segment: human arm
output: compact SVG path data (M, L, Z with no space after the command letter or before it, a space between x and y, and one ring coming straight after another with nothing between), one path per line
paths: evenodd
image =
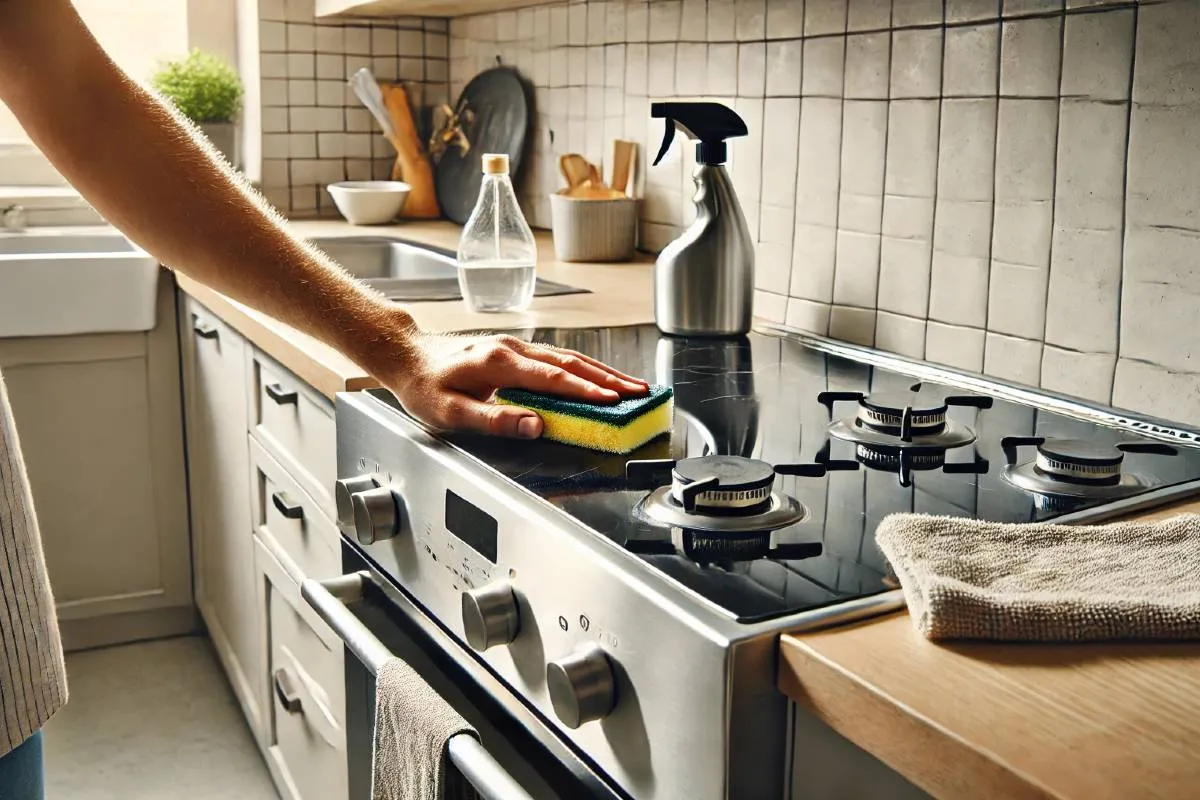
M222 162L192 126L130 79L109 59L67 0L0 0L0 95L47 158L104 217L164 264L336 347L394 392L409 411L436 427L472 429L507 435L539 434L541 425L528 412L485 402L494 388L510 385L601 401L644 390L644 385L577 354L537 346L504 337L466 339L422 335L406 312L370 291L306 242L290 234L285 223L247 183Z

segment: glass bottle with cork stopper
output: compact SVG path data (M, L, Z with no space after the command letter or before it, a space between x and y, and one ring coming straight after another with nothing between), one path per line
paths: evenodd
M483 178L477 202L464 228L457 253L459 283L464 299L472 310L486 312L520 311L528 308L534 295L537 249L533 234L519 206L509 174L509 157L505 154L486 154L482 156Z

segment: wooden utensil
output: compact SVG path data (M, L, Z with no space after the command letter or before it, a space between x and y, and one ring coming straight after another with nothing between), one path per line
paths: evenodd
M624 194L600 183L588 179L582 183L564 190L559 193L575 199L600 200L610 200L624 197Z
M613 154L612 188L622 195L626 194L629 179L634 167L636 155L636 145L633 141L621 140L615 140Z
M401 212L401 217L426 219L439 218L441 214L435 190L432 166L426 156L414 122L406 90L400 85L388 84L382 87L384 101L394 132L388 139L397 150L397 157L393 167L392 176L394 180L402 180L410 185L411 189L409 196Z
M568 190L578 186L591 179L592 175L592 167L581 155L572 153L564 155L560 158L560 169L567 183Z

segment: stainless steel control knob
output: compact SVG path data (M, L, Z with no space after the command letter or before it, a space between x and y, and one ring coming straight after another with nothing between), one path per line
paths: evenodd
M547 683L550 696L556 714L565 725L574 729L589 721L601 719L612 711L617 701L615 680L612 666L608 657L598 645L586 645L568 656L549 663L547 667Z
M398 531L401 515L400 501L388 487L379 487L352 494L353 523L358 541L363 545L369 545L394 537Z
M335 481L335 496L337 520L340 526L348 529L354 527L353 495L362 492L375 488L377 484L374 479L366 475L351 477Z
M467 644L477 651L483 651L497 645L506 645L512 642L518 633L520 620L516 596L510 584L504 580L462 593L462 617Z

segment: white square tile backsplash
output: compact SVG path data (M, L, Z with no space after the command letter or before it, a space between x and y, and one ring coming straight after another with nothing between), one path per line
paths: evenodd
M1070 0L579 0L454 19L312 20L312 0L260 0L264 194L294 214L331 212L321 184L344 177L385 177L391 166L391 150L343 83L361 65L414 84L424 105L453 99L474 74L499 60L519 68L533 85L538 120L520 196L533 225L549 227L548 195L559 187L557 157L571 149L605 162L614 137L630 138L642 146L634 183L642 198L641 247L660 250L692 220L692 153L680 143L659 167L647 167L662 137L661 121L648 119L650 102L683 97L716 99L738 110L751 134L730 142L730 173L757 244L756 310L763 318L920 358L1200 424L1200 269L1200 62L1193 43L1200 37L1200 1L1101 3Z
M314 20L311 0L290 0L286 3L259 2L260 96L263 133L263 193L286 214L328 216L336 213L324 186L340 180L389 177L394 153L379 133L378 126L348 88L347 77L361 67L369 67L381 81L405 80L414 105L438 104L448 100L449 58L448 21L406 17L393 20ZM498 30L496 19L490 20L492 28Z

